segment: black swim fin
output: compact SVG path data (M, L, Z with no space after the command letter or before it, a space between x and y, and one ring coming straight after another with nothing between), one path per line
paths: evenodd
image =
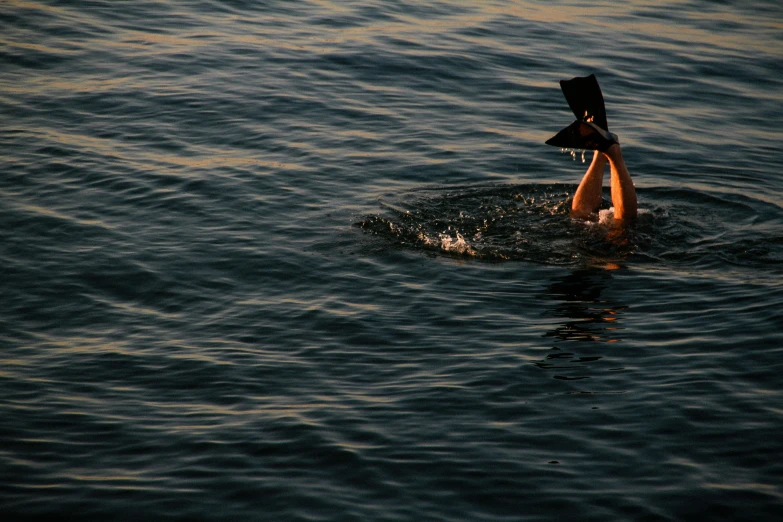
M563 129L554 136L545 142L546 144L566 149L574 149L597 150L605 151L612 145L619 142L616 135L602 129L593 122L587 122L580 120L576 120L567 127Z
M608 131L608 126L603 96L600 87L594 74L584 77L576 77L570 80L561 80L560 85L564 95L577 120L591 121L596 124L601 128Z
M613 144L618 142L617 136L609 132L603 96L595 75L593 74L586 77L576 77L570 80L560 80L560 86L567 101L577 120L553 137L546 141L547 144L562 148L598 150L606 150Z

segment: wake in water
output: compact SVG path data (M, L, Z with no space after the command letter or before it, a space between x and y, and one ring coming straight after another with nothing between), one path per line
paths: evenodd
M380 199L383 214L364 216L354 225L396 247L450 256L491 261L519 260L551 265L604 265L632 259L636 262L661 263L715 268L728 265L748 267L780 267L783 262L782 210L771 204L737 195L704 193L682 188L652 188L642 192L643 203L636 221L630 228L613 227L609 200L605 196L596 220L571 219L570 209L574 187L570 185L529 185L500 185L428 189Z
M639 228L644 229L647 219L642 217L634 230L619 231L611 227L611 213L605 200L598 222L572 220L569 214L573 187L565 185L524 185L520 186L483 186L452 189L446 192L425 191L406 195L393 202L381 199L387 214L366 216L355 224L367 232L385 239L395 246L490 261L521 260L545 264L568 265L583 262L613 262L622 260L635 251Z

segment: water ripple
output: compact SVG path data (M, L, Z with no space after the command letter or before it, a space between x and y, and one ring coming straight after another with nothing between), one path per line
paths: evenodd
M89 518L337 520L775 519L783 504L779 442L783 219L779 201L781 154L780 5L771 0L748 3L681 2L579 3L399 1L204 2L180 5L154 0L124 5L98 0L80 4L11 0L0 13L0 221L3 307L0 313L0 473L0 511L15 520L76 514ZM638 190L642 212L635 229L614 236L608 224L571 221L567 207L585 165L542 144L571 118L556 81L596 72Z

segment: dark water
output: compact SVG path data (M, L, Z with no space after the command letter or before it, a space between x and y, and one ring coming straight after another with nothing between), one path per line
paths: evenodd
M779 201L783 185L783 9L777 1L556 2L504 1L39 2L10 0L0 6L0 289L0 508L3 520L48 519L155 520L780 520L783 515L783 209ZM596 72L639 194L641 214L635 229L618 234L608 224L572 222L566 208L586 165L542 143L572 119L556 81Z

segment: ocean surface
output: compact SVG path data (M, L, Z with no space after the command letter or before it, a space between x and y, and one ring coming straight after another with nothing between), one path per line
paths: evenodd
M778 0L552 1L510 0L63 1L7 0L0 5L0 515L1 520L584 521L783 520L783 7ZM600 221L570 219L570 199L589 162L543 143L573 119L557 81L593 73L602 85L611 130L618 134L639 197L640 219L627 230L612 225L607 171Z

